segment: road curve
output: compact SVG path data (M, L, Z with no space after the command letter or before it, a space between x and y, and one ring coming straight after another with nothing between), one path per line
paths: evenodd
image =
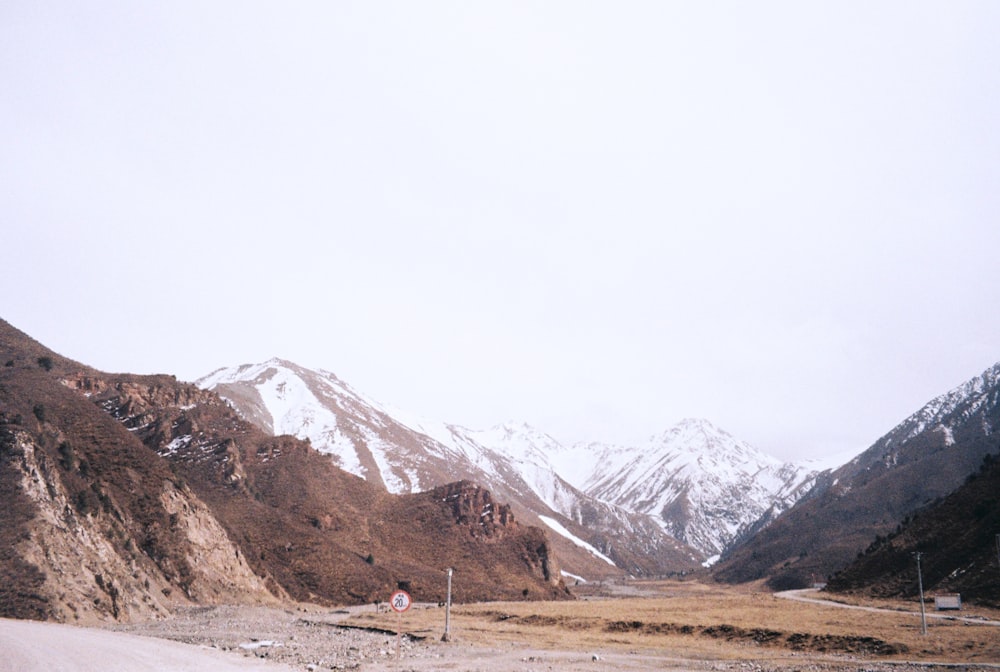
M780 598L832 607L860 610L874 613L901 614L907 614L919 617L920 611L911 611L897 610L846 604L816 597L809 597L805 595L816 595L820 591L816 589L802 589L798 590L791 590L774 593ZM983 618L976 618L964 617L926 612L927 619L936 619L965 622L972 624L1000 627L1000 622Z

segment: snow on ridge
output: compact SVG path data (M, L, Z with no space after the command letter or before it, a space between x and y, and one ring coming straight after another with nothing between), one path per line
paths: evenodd
M520 464L532 464L552 470L549 455L559 450L561 446L557 440L525 423L518 425L514 423L504 423L486 430L468 431L467 435L478 443L491 449Z
M934 425L942 425L945 417L956 411L962 404L968 404L971 412L977 411L988 401L986 392L1000 387L1000 363L997 363L979 375L966 381L932 400L892 430L887 437L900 432L904 433L900 443L904 443L922 433ZM894 441L890 438L886 445L891 445Z
M335 456L341 468L358 476L364 476L359 456L352 441L343 433L338 425L337 416L318 399L300 373L299 366L276 357L258 364L246 364L226 369L220 369L197 381L199 387L206 389L222 384L249 383L255 388L272 419L274 435L289 434L301 439L308 439L317 450Z
M245 364L232 367L223 367L195 381L196 385L203 389L209 389L220 384L233 383L256 379L270 369L284 368L286 362L278 358L272 358L264 362Z

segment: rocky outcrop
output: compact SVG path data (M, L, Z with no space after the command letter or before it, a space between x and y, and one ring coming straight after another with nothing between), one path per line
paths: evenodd
M494 502L491 493L487 490L469 481L460 481L431 490L432 495L448 504L457 523L468 528L472 537L483 537L489 539L498 539L503 537L506 532L517 530L518 525L509 505Z

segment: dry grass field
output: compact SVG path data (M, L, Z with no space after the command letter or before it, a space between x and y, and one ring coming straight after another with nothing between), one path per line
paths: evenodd
M456 605L451 610L451 638L457 643L487 647L510 646L534 650L622 653L666 652L678 658L724 661L783 661L858 660L876 662L904 661L1000 666L1000 626L953 619L928 618L928 634L922 634L918 603L856 600L855 605L890 610L875 612L793 601L750 587L733 587L693 582L662 581L600 586L574 589L580 599L572 602L514 602ZM393 612L363 611L344 623L393 630L400 626L404 632L437 640L444 632L444 608L418 604L401 617ZM1000 613L966 607L957 617L1000 621Z

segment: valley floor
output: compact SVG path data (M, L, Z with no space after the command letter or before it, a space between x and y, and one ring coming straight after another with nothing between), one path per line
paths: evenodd
M778 599L770 594L691 583L660 583L592 586L573 603L513 602L454 606L451 615L451 641L442 643L444 608L419 603L402 616L374 605L333 610L298 604L282 608L220 606L183 609L169 619L92 629L0 619L0 671L55 669L71 672L178 670L184 672L255 670L277 672L320 670L442 670L496 672L624 672L653 669L721 672L862 671L905 672L935 670L941 665L964 670L1000 670L1000 638L995 627L948 621L937 622L924 637L911 613L892 612L875 614ZM397 629L407 634L397 640Z

